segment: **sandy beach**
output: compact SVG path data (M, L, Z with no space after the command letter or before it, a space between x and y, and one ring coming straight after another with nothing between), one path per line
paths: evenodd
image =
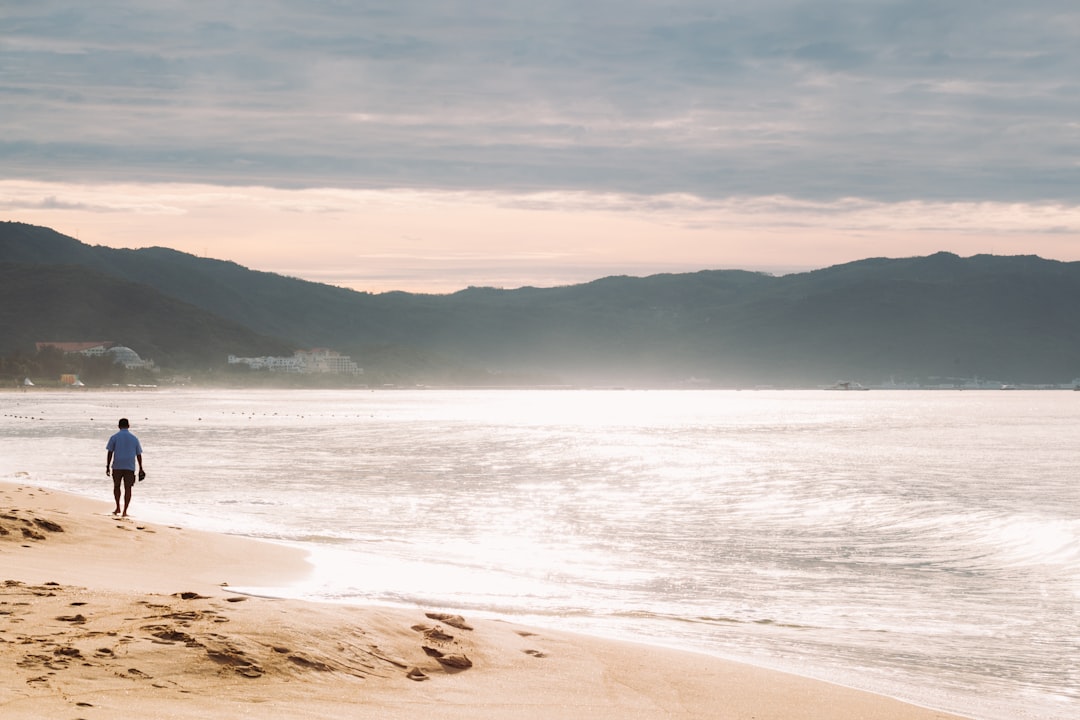
M718 718L736 720L931 720L957 717L871 694L713 657L457 615L438 608L397 609L345 606L259 597L231 592L230 587L279 586L303 577L309 568L301 550L271 543L113 517L107 493L98 501L25 485L0 482L0 715L7 720L38 718L318 718L574 718L604 720Z

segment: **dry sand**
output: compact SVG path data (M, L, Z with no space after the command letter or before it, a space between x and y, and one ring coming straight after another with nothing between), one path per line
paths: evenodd
M308 572L302 551L271 543L113 518L106 486L101 502L26 485L0 483L0 716L6 720L49 718L290 718L380 718L650 720L660 719L789 720L925 720L956 717L876 695L706 656L427 611L344 606L247 596L230 592L229 586L282 585Z

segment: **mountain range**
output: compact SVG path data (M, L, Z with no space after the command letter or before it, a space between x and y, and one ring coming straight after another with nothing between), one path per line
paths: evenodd
M938 378L986 378L1011 383L1062 383L1080 376L1080 264L1025 256L977 255L966 259L944 252L924 257L868 259L809 272L777 276L736 269L638 277L616 276L564 287L503 289L473 287L447 295L358 292L156 247L133 250L91 246L44 227L2 221L0 225L0 353L32 352L36 341L110 340L127 346L171 369L221 368L228 355L287 355L297 348L328 347L353 356L372 378L397 381L482 383L511 380L574 384L667 385L691 381L722 386L815 386L843 379L870 384Z

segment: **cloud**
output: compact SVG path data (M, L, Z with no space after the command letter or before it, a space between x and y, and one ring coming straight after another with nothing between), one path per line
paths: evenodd
M825 202L853 196L888 202L1036 202L1069 200L1080 183L1080 130L1080 9L1072 1L926 0L770 0L754 3L683 0L667 3L602 0L488 4L408 0L379 4L300 0L228 3L107 0L84 7L54 0L6 5L4 23L0 172L8 179L185 182L282 187L416 188L520 192L561 191L644 194L684 193L706 198L779 195Z
M85 7L58 0L6 3L0 13L0 208L9 218L55 226L91 241L131 248L159 244L269 270L366 289L417 289L565 284L607 275L733 267L781 272L872 256L950 251L1023 253L1078 258L1080 168L1080 7L1071 0L952 0L762 0L752 3L709 0L613 0L474 3L416 0L364 4L342 0L191 0L101 0Z
M99 205L95 206L87 203L67 201L53 196L49 196L34 200L5 198L0 199L0 209L7 210L69 210L95 213L114 212L123 212L121 208L111 206Z
M55 188L45 184L6 183L0 180L0 209L11 212L24 211L66 211L97 214L128 213L148 215L175 215L184 213L183 209L155 200L145 201L132 197L126 198L111 196L107 198L94 197L94 193L88 193L77 190L73 192L68 188L59 187L64 196L52 194L41 194L42 189L46 193Z

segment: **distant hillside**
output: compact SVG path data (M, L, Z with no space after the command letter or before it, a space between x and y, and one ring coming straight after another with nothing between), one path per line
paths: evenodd
M693 377L724 385L817 385L843 378L864 382L976 376L1010 382L1066 382L1080 375L1080 265L1027 257L976 256L964 259L948 253L905 259L876 258L784 277L729 270L644 277L611 277L569 287L504 290L473 288L449 295L354 292L159 248L124 250L88 246L48 229L13 223L0 223L0 262L51 268L62 265L80 266L118 282L139 283L177 304L160 310L184 325L234 328L215 333L214 354L234 341L238 355L275 337L299 347L326 346L353 354L361 362L399 363L403 378L427 379L481 370L501 374L529 374L567 381L620 384L677 382ZM5 290L0 352L39 332L28 329L34 297ZM147 327L147 342L168 349L185 344L170 322ZM95 292L43 273L35 296Z
M243 326L224 320L201 309L158 293L146 286L119 280L104 274L73 265L35 266L0 263L0 353L18 349L31 353L37 341L106 340L138 349L139 354L166 367L201 368L220 365L228 353L257 355L292 353L292 343L259 336Z

